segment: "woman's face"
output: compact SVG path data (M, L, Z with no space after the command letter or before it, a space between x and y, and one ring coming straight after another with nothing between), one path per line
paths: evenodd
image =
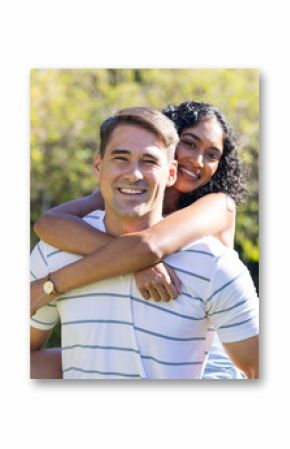
M183 193L189 193L206 184L217 170L219 162L223 152L223 131L218 121L214 118L210 118L202 121L196 126L184 129L180 135L180 140L177 149L178 171L177 181L174 185L175 189Z

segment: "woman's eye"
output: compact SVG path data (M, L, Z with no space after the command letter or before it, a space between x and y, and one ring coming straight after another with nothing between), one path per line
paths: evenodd
M215 152L209 152L207 156L209 157L207 158L213 161L215 161L219 159L218 154Z
M180 142L181 144L191 148L195 148L196 147L195 142L187 140L181 140Z

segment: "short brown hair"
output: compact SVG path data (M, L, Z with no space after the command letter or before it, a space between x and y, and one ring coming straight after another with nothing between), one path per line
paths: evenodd
M133 107L120 110L112 116L108 118L101 124L100 131L100 154L102 158L105 153L105 149L115 128L120 125L125 124L138 126L151 132L158 137L169 151L168 158L174 158L176 146L179 138L173 122L162 113L155 109L147 107Z

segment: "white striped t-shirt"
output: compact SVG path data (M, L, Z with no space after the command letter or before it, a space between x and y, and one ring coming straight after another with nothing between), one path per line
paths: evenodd
M31 319L31 326L48 331L61 319L61 336L63 377L69 379L132 379L141 378L164 379L196 379L202 376L205 364L214 333L209 329L215 329L222 342L240 341L258 334L257 316L258 302L254 285L247 269L239 259L236 252L225 247L213 237L207 237L166 258L166 263L174 268L182 283L182 291L178 298L167 303L144 300L137 289L133 275L121 276L98 282L67 292L39 310ZM31 264L31 279L37 279L79 259L81 257L65 252L39 241L32 253ZM96 211L83 218L86 222L104 232L104 211Z

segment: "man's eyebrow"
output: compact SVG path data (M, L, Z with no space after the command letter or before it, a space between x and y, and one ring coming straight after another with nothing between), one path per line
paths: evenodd
M117 155L129 155L132 153L128 150L124 149L113 149L111 153L112 156ZM148 153L144 153L143 155L143 159L145 157L150 158L156 160L158 160L158 156L154 155L156 154Z
M145 153L144 152L143 157L147 157L148 159L148 157L152 159L157 160L159 159L158 156L154 155L156 154L149 153Z
M121 149L116 149L111 152L112 155L125 154L130 154L130 151L129 150Z

